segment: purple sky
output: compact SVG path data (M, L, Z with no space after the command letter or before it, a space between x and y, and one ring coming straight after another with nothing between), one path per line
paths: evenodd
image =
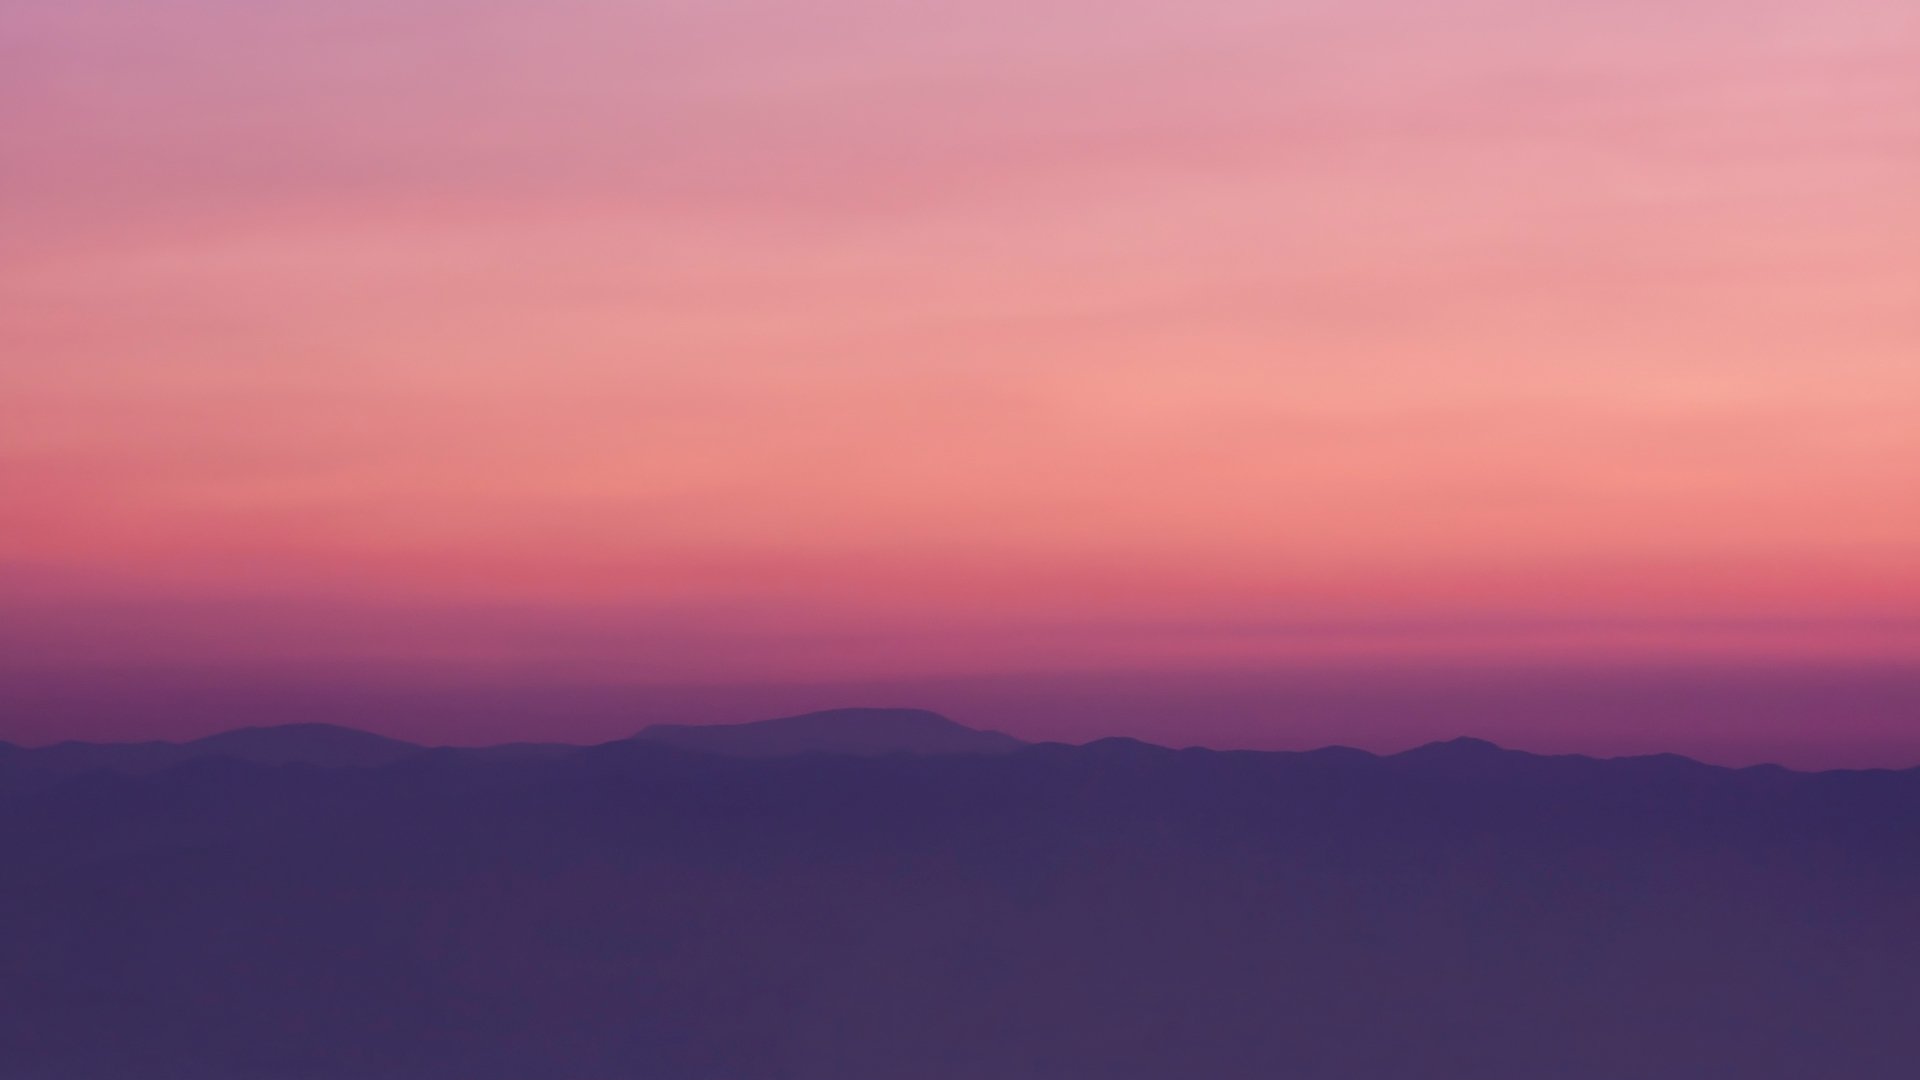
M537 706L533 687L686 716L741 717L884 694L1033 734L1115 731L1235 745L1394 744L1465 730L1539 748L1683 748L1722 759L1912 760L1920 591L1920 6L1895 0L1206 0L1162 5L996 0L945 6L845 1L0 2L0 737L174 732L269 718L280 710L158 707L147 671L249 693L300 676L344 696L403 686L423 715L381 712L380 725L448 739L610 733L632 723ZM524 704L462 718L495 689Z

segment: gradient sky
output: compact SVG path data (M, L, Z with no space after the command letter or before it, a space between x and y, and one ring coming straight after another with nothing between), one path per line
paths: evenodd
M1920 667L1920 6L1883 0L1368 0L907 4L749 0L332 0L324 2L0 0L0 707L0 733L53 734L26 713L63 679L188 670L264 678L637 686L910 685L1088 672L1166 673L1202 687L1208 672L1706 665L1714 670ZM1910 745L1920 693L1837 720L1807 706L1838 746ZM1278 716L1239 742L1308 737ZM1198 731L1173 708L1139 733Z

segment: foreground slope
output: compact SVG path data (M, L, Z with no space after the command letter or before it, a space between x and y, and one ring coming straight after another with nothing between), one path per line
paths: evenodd
M1465 742L1384 759L1355 751L1279 754L1173 751L1120 739L991 755L733 758L632 739L555 758L430 751L378 769L283 768L215 758L148 775L94 774L0 799L0 1076L32 1078L568 1078L879 1080L1378 1078L1908 1080L1920 1055L1920 774L1725 770L1667 759L1539 758Z

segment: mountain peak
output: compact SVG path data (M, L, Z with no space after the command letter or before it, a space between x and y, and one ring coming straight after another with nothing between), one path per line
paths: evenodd
M1443 747L1453 752L1468 753L1506 752L1504 748L1489 740L1468 736L1461 736L1428 745L1432 747Z
M1509 750L1485 739L1464 736L1446 740L1432 742L1389 756L1402 761L1432 764L1470 764L1493 763L1508 759L1526 757L1522 752Z

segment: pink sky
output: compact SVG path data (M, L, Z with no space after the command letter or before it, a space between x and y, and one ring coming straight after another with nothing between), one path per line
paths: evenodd
M1527 2L871 3L355 0L309 3L0 1L0 642L17 672L165 666L470 671L655 684L928 678L1052 671L1252 669L1352 662L1920 663L1920 7L1883 0Z

